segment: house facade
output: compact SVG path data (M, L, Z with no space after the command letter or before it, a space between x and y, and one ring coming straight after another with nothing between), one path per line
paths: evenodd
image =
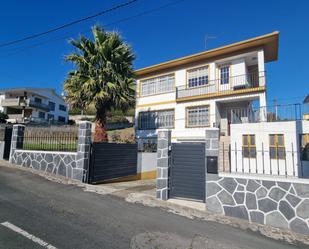
M0 111L6 113L9 117L8 122L15 123L33 122L36 123L67 123L68 119L68 108L63 98L56 93L55 90L47 88L10 88L6 89L0 89Z
M252 119L266 120L266 82L265 64L277 60L279 32L274 32L269 34L199 53L140 69L135 72L137 79L136 116L136 135L138 139L143 139L146 144L156 140L158 129L171 129L173 142L193 142L204 141L206 129L220 128L220 140L230 142L230 125L233 119L247 120ZM256 105L261 110L257 116L249 111Z

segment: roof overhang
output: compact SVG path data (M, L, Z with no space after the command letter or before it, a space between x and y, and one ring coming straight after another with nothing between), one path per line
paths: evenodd
M212 59L218 57L226 56L237 53L237 52L248 51L258 48L263 48L264 52L265 62L269 62L274 61L278 59L278 49L279 33L280 32L276 31L271 33L250 39L235 43L225 46L205 51L173 60L161 63L151 66L140 69L135 71L136 78L139 78L145 75L160 71L168 70L172 68L177 67L184 65Z

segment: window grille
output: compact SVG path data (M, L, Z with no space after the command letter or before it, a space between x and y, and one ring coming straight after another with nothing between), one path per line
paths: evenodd
M156 94L168 92L172 91L174 86L174 75L165 75L167 76L162 76L149 79L141 81L141 96L144 96Z
M187 126L190 127L194 127L209 126L209 106L200 106L196 107L193 107L187 108Z
M143 130L148 129L168 128L173 128L174 126L174 110L165 110L163 111L153 111L143 112L139 113L139 129Z

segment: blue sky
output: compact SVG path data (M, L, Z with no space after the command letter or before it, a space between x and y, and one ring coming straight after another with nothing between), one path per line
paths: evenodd
M278 103L289 103L300 102L309 91L308 67L309 45L309 1L280 1L260 0L256 2L223 0L219 1L193 0L185 0L176 4L158 11L106 27L107 30L118 30L127 42L131 44L136 54L135 69L205 50L204 37L207 34L218 37L208 41L207 49L213 48L275 31L280 31L279 50L279 61L266 64L267 76L268 101L278 98ZM95 24L106 25L117 21L166 4L175 0L141 0L128 7L76 26L61 31L42 38L17 45L0 49L0 87L16 87L20 86L43 87L53 87L60 93L67 73L72 66L64 61L64 56L71 52L72 48L68 43L68 37L76 38L81 33L89 35L90 27ZM2 2L0 10L0 43L20 38L30 34L40 32L85 16L90 15L124 1L80 0L73 1L49 0L40 1L34 0L22 1L12 0Z

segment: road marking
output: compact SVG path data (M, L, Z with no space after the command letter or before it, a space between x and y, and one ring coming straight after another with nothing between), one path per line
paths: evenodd
M14 225L7 221L0 224L10 229L15 232L20 234L36 243L48 249L57 249L57 248L48 243L33 235Z

